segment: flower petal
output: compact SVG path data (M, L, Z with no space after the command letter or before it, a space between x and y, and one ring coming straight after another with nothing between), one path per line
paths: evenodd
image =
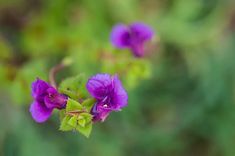
M105 121L106 117L107 118L111 111L109 110L101 109L98 107L98 103L96 103L93 107L91 111L92 116L93 114L93 120L92 118L93 122L94 122L103 121L101 122Z
M149 40L153 37L154 33L153 29L147 25L143 23L139 23L141 22L137 23L133 23L132 25L130 25L131 34L132 34L134 38L138 38L139 41L145 41Z
M118 48L126 48L130 46L130 31L128 27L128 26L121 24L116 25L114 28L113 27L111 34L111 38L110 36L112 44Z
M46 94L46 91L50 86L48 83L38 78L37 79L37 80L33 82L31 88L32 86L32 95L35 99L37 98L41 98L39 97L43 95Z
M44 122L51 116L52 112L53 109L49 109L42 104L36 101L35 101L31 104L30 108L30 112L33 118L36 122L40 123Z
M56 108L60 109L65 108L67 101L68 97L67 99L67 96L64 95L59 93L58 92L56 89L51 87L52 88L48 88L47 90L47 94L44 98L44 102L47 108L51 109Z
M138 42L134 44L131 46L132 53L133 51L134 56L139 57L143 57L145 53L145 51L144 42L139 42L138 44Z
M107 87L111 85L112 83L111 76L108 74L98 74L94 76L89 79L86 85L86 87L88 91L94 98L98 99L102 99L106 96L107 92Z
M128 100L128 95L126 91L123 87L122 84L117 75L114 75L113 78L114 91L112 99L112 103L116 105L116 110L120 110L123 107L127 106Z

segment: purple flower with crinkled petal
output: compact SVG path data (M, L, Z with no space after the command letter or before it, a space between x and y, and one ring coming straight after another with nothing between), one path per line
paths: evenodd
M56 89L46 82L42 80L38 79L32 83L32 95L34 99L34 101L31 105L30 107L30 111L32 116L35 121L40 123L44 122L51 116L53 109L58 108L56 109L61 109L65 108L67 102L67 98L65 95L58 93L58 91Z
M133 23L133 24L126 26L128 25L120 24L116 25L112 30L111 35L111 40L112 44L118 48L122 49L127 48L131 49L131 50L136 57L143 57L144 55L145 47L145 43L149 41L153 38L154 34L154 31L148 25L141 23Z
M91 113L93 116L93 120L94 122L99 121L103 121L106 119L110 112L115 111L120 111L123 107L127 106L128 98L127 92L126 92L121 83L117 75L112 76L108 74L98 74L96 75L91 77L88 81L86 85L86 87L91 96L95 98L97 101L93 107L91 111Z

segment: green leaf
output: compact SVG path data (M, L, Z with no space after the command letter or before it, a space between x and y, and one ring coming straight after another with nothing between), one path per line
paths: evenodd
M69 98L67 102L66 108L66 112L78 110L82 110L83 109L82 105L78 102L74 100Z
M84 107L78 102L74 100L69 98L67 102L66 111L64 110L63 109L60 113L61 118L63 117L62 122L61 120L60 130L65 131L76 130L87 137L90 135L92 127L92 116L90 113L86 112L78 112L84 110ZM89 102L87 101L84 103L88 105ZM68 114L66 115L66 112L68 113L70 112L72 114Z
M65 115L66 111L67 110L63 109L59 111L59 115L60 121L62 121L66 115L66 113Z
M131 64L130 66L129 64L127 75L126 73L125 81L127 85L129 88L133 88L137 86L141 80L147 79L151 77L151 67L150 63L144 60L134 60Z
M91 98L87 99L82 102L82 106L83 106L88 110L86 111L90 111L94 104L95 104L96 100L94 98Z
M71 119L68 120L68 124L71 126L75 128L76 126L77 128L78 122L77 116L73 116L69 118Z
M78 119L78 123L81 127L85 127L86 121L84 118L80 118L82 119Z
M78 130L79 132L87 137L89 137L90 134L92 129L92 123L91 122L89 123L85 126L83 127L78 125L76 128L77 132Z
M81 75L80 73L80 75L73 77L68 78L62 81L59 87L59 92L63 93L64 94L65 94L74 99L82 98L83 97L84 87L85 86L84 81L84 75Z
M60 116L63 117L62 122L61 120L60 130L65 131L73 130L74 129L78 131L87 137L90 135L92 127L92 116L90 113L86 112L78 112L80 111L84 111L84 107L78 102L74 100L69 98L67 102L66 109L66 112L64 111L64 110L61 111ZM89 106L90 106L91 101L90 102L86 101L85 104ZM68 113L66 116L66 113L67 112ZM94 99L90 99L92 100Z
M70 116L65 116L61 122L61 124L59 130L64 131L69 131L74 129L74 127L68 124L68 123L71 118Z
M92 118L92 115L88 113L80 113L79 116L83 117L86 121L86 123L91 122Z
M60 130L65 131L76 130L87 137L89 137L90 134L92 129L92 115L88 113L81 113L77 115L72 116L66 115L63 119L60 126Z

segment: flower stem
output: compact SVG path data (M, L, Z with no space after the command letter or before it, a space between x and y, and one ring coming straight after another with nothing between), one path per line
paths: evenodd
M73 116L75 115L79 115L81 113L89 113L85 110L81 110L81 111L76 110L74 111L70 111L65 113L65 114Z
M59 64L58 64L50 69L49 76L49 80L51 85L55 88L57 88L57 84L55 78L56 74L66 66L62 63L61 63Z
M55 78L56 74L67 66L69 66L72 62L71 58L67 57L68 58L64 58L60 64L58 64L51 68L50 72L49 73L49 79L50 83L53 87L57 88L57 84Z

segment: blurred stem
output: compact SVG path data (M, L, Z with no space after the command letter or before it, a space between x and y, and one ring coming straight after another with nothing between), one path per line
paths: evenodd
M49 73L49 80L51 85L55 88L57 88L57 84L55 78L57 73L65 67L66 66L62 63L58 64L56 66L52 67Z
M73 61L72 60L70 57L65 57L67 58L64 58L60 64L58 64L51 68L50 72L49 73L49 79L50 83L53 87L57 89L57 84L55 78L57 73L67 66L71 65Z

